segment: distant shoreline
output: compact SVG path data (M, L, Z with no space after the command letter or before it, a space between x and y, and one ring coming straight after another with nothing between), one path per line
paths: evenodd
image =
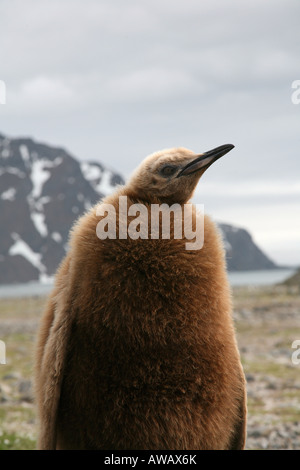
M278 268L270 270L244 271L228 271L228 277L232 287L247 286L266 286L276 284L284 281L296 272L297 268ZM30 282L23 284L0 285L0 299L39 296L46 296L53 289L53 283L41 283L37 281L33 282Z
M276 284L283 282L295 273L296 273L297 269L295 268L275 268L277 269L267 270L243 271L228 272L228 275L230 282L233 287L244 286L268 286Z

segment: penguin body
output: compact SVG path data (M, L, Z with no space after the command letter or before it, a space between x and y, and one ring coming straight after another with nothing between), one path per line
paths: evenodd
M142 175L138 171L128 184L90 210L74 226L70 240L70 250L57 272L55 285L40 325L36 355L36 395L39 418L38 449L103 449L116 450L145 449L152 450L243 449L245 442L246 407L245 381L235 337L231 313L231 295L226 273L222 240L213 222L206 215L204 219L204 246L198 250L186 250L186 237L174 239L174 218L171 222L170 239L152 238L148 227L147 238L120 238L120 196L126 196L128 207L142 203L150 216L151 204L167 201L173 202L178 198L169 194L157 197L157 189L150 196L139 190ZM109 204L116 209L116 239L98 239L97 230L100 204ZM177 174L195 159L196 155L176 150L185 155L180 161ZM198 213L193 209L193 227L197 223ZM156 155L149 160L156 162L161 157ZM169 155L163 152L163 159L168 161ZM189 178L190 189L196 183ZM182 208L184 198L179 202Z

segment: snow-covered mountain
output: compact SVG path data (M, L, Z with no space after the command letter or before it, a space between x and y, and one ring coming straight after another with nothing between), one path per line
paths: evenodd
M40 143L28 138L9 138L0 134L0 220L1 224L0 237L0 284L21 283L34 280L47 281L55 272L67 249L69 231L75 220L101 198L110 193L120 184L124 183L122 176L108 169L99 162L80 162L65 150ZM233 270L246 269L265 269L276 267L253 242L248 232L222 223L220 227L223 234L227 255L228 268Z
M104 167L100 162L80 162L63 149L39 143L27 138L19 138L13 139L0 135L0 218L1 222L0 239L0 284L29 281L34 280L46 281L48 277L53 275L60 261L66 253L69 231L76 218L101 198L114 190L116 185L124 183L123 178L118 174Z

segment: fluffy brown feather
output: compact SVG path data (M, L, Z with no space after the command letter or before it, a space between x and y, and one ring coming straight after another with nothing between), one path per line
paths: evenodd
M227 278L222 241L214 223L206 215L204 245L201 250L186 250L185 239L153 239L99 240L95 232L99 219L96 206L81 218L74 227L70 239L70 251L58 270L55 286L41 322L36 353L36 393L39 418L38 449L152 449L196 450L201 449L243 449L245 444L246 412L245 381L236 341L232 318L231 294ZM130 183L102 202L113 204L118 215L120 195L127 195L129 205L141 201L150 209L150 202L161 202L161 198L155 199L155 192L148 198L136 187L136 174ZM190 180L189 198L200 175ZM196 155L189 153L184 156L189 160ZM194 212L194 225L198 215Z

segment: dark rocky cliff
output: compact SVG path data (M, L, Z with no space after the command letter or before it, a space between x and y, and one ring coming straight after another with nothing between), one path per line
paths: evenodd
M100 199L114 190L117 185L125 183L122 176L108 169L100 162L80 162L63 149L40 143L28 138L10 138L0 135L0 220L1 224L0 237L0 284L19 283L36 280L45 281L53 275L60 261L66 253L69 231L75 219ZM255 244L247 231L224 224L220 224L227 253L228 270L266 269L276 267Z

